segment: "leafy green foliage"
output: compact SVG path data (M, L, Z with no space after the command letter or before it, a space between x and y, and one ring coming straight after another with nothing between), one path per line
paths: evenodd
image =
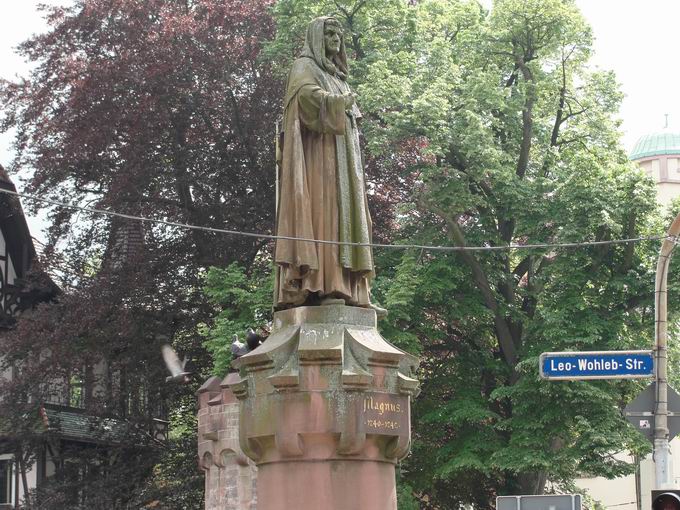
M236 334L243 342L243 335L249 327L256 329L270 320L272 306L273 282L269 265L254 265L248 273L240 266L235 263L223 269L211 267L205 276L205 291L211 302L221 310L210 327L203 325L201 331L205 338L205 347L212 354L214 361L214 374L223 375L228 372L231 359L231 337Z
M166 510L201 510L205 508L204 497L204 473L198 468L196 459L195 450L197 439L195 433L172 437L158 462L154 467L153 476L149 478L149 483L139 493L136 497L136 503L141 508L157 507Z
M397 489L397 496L398 510L419 510L419 506L417 501L412 494L413 490L410 486L403 484L398 484Z

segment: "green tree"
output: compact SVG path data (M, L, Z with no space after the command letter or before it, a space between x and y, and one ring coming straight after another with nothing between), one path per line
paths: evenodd
M351 76L364 116L369 180L377 183L374 203L386 200L396 214L388 237L392 242L499 247L630 238L661 230L655 212L653 184L628 161L619 140L617 113L621 97L613 74L588 67L592 40L589 28L571 0L498 0L490 13L475 2L461 0L308 2L301 0L280 0L273 9L279 32L268 50L270 58L283 65L294 55L306 22L316 14L334 14L345 24L347 41L356 58ZM463 502L489 508L495 494L541 493L549 486L566 485L581 474L615 477L633 469L610 455L621 450L643 451L646 447L621 416L620 409L640 387L628 382L547 383L538 379L538 355L543 351L648 348L653 334L652 289L656 243L647 242L558 249L507 249L493 251L377 253L376 295L392 312L384 333L398 344L423 356L423 393L415 405L415 444L403 475L426 508L452 508Z
M213 267L206 273L204 280L205 293L216 308L216 315L212 323L202 325L201 330L205 340L204 345L213 356L214 364L213 373L222 376L230 371L232 356L230 348L232 335L237 335L242 343L244 339L244 335L248 328L257 329L266 325L271 318L273 289L273 281L271 275L271 265L260 259L247 270L235 263L224 269Z

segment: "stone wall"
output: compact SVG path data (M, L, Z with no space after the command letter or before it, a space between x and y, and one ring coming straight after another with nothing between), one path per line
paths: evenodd
M198 451L200 466L205 474L205 510L257 510L256 486L257 468L243 453L239 444L239 403L227 385L240 379L237 374L230 374L222 381L217 377L213 377L206 381L198 392L199 407L198 418Z

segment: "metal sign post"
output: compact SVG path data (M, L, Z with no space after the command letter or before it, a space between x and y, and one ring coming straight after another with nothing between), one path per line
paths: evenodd
M668 412L667 337L667 280L669 264L676 245L677 238L680 233L680 214L675 218L661 247L657 267L655 285L655 297L656 381L654 442L654 455L656 470L656 489L669 489L674 487L672 460L669 443Z

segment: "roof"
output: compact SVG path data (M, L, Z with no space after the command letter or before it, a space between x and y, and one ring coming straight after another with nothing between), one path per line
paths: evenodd
M8 174L4 168L0 164L0 183L6 184L10 184L11 186L11 181Z
M107 266L113 269L119 269L127 264L132 263L138 260L144 247L144 242L145 228L141 221L121 220L115 217L110 229L108 246L104 254L104 260L103 265Z
M41 411L43 423L49 431L55 432L61 437L81 441L103 443L114 443L121 442L130 432L130 425L123 421L114 419L97 417L86 414L81 411L55 407L45 405Z
M0 227L8 243L8 248L12 257L19 278L24 277L36 255L35 250L28 226L18 197L0 192ZM16 193L16 188L4 168L0 164L0 188Z
M3 292L16 307L9 312L0 308L0 330L12 328L15 323L17 314L34 307L38 303L52 301L61 291L50 277L42 268L37 259L34 245L19 198L14 195L0 192L0 230L7 244L7 249L11 257L17 278L13 285L8 286ZM0 190L7 190L11 192L16 192L16 188L5 169L0 164Z
M89 414L82 409L61 406L53 404L43 404L39 412L43 430L64 439L78 442L108 444L126 444L131 442L137 446L148 446L153 443L158 444L164 443L167 439L168 422L160 419L153 419L151 424L136 424L120 418L100 417Z
M676 133L664 131L643 136L636 143L630 155L630 160L637 160L650 157L666 155L680 155L680 133Z

